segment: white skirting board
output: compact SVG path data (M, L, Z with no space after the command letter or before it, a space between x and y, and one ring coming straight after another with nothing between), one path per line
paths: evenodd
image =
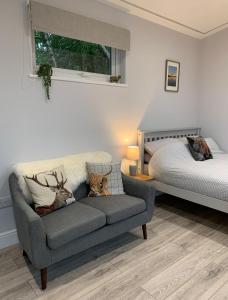
M6 248L7 247L18 243L18 238L16 229L15 229L1 233L0 234L0 249Z

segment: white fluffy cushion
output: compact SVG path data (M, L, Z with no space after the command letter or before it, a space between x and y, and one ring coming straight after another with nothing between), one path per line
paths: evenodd
M69 181L68 181L73 191L77 189L77 188L83 181L87 180L86 162L90 162L105 163L111 162L112 157L109 153L105 152L90 152L86 153L71 155L55 159L38 161L22 163L17 164L14 168L14 172L18 178L19 184L22 190L24 195L28 198L32 197L31 196L24 178L25 175L30 176L34 174L47 171L56 168L61 165L63 165L65 170L66 175Z
M152 157L156 151L157 151L162 147L170 143L173 143L178 141L177 139L171 138L166 138L164 139L158 140L150 142L146 142L144 148L145 146L145 149Z

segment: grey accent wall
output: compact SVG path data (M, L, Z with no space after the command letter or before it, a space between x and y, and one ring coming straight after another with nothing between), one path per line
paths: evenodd
M198 101L199 41L187 36L108 7L91 0L42 1L48 4L57 6L131 30L131 50L127 56L127 88L122 88L99 85L84 84L73 82L53 81L53 87L51 93L52 103L46 104L44 98L44 93L40 80L27 77L31 70L31 50L29 44L29 38L28 25L26 21L25 0L0 0L0 38L1 42L0 69L0 136L1 140L0 155L0 200L8 197L9 193L7 180L13 164L18 162L52 158L68 154L102 149L111 152L116 160L123 154L126 137L130 143L136 143L136 131L138 127L145 129L162 129L198 126ZM165 66L165 59L179 60L181 64L180 77L180 93L172 93L164 92ZM6 218L0 218L0 232L14 228L11 208L7 208L2 214Z
M201 72L200 77L201 78L200 85L200 107L199 111L200 123L204 135L213 137L223 150L228 151L228 141L226 133L228 132L228 29L226 29L212 36L207 38L201 42L201 47L200 51L201 61L200 67Z

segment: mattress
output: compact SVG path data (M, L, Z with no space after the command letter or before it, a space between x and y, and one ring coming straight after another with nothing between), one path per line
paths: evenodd
M150 161L148 168L148 172L156 180L169 185L194 192L225 201L228 201L228 154L216 154L213 159L202 161L195 161L192 157L188 149L187 145L181 142L166 145L154 154Z

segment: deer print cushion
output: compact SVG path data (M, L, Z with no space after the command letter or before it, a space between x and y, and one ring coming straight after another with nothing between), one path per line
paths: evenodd
M61 166L56 168L49 171L44 172L27 176L24 176L25 180L30 191L33 199L34 208L37 213L41 216L48 214L58 209L70 204L75 201L72 191L65 174L64 168L65 167Z
M87 163L88 180L89 182L90 188L89 197L105 196L110 195L124 194L122 178L121 171L121 164L119 163Z

